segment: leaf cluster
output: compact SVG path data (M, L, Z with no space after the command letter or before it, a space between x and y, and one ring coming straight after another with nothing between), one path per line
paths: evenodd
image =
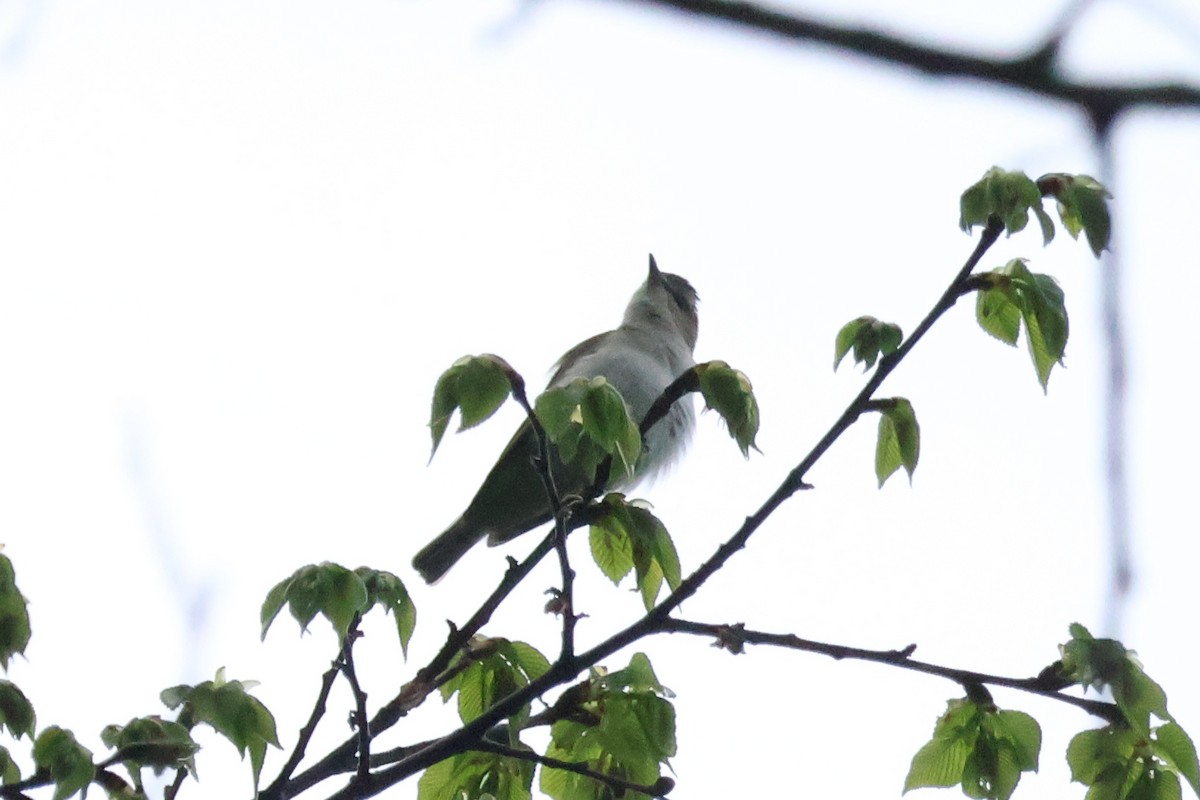
M566 719L556 720L551 729L551 744L546 756L562 761L587 763L603 774L646 786L654 785L661 778L661 768L676 751L674 706L667 699L672 694L658 682L647 656L637 652L626 668L610 673L593 668L586 680L566 693L572 705ZM555 800L606 800L613 796L610 786L584 774L553 768L542 768L540 789ZM627 796L644 799L642 792L630 792Z
M537 649L526 643L499 638L490 638L476 635L451 663L450 672L454 675L439 688L445 702L456 694L459 717L465 723L471 722L501 699L541 677L550 667L548 660ZM519 728L528 717L530 710L527 703L509 719L514 728Z
M616 586L632 571L647 611L654 606L665 580L670 590L678 589L681 579L681 569L677 551L665 526L645 505L636 501L628 501L621 493L610 493L599 504L600 515L590 527L589 538L593 560L602 571Z
M642 443L638 427L619 391L601 375L591 379L578 378L564 385L550 389L538 397L535 403L536 415L563 462L577 464L589 483L594 482L599 465L610 462L616 464L624 476L633 477L642 448Z
M1029 272L1024 259L1013 259L1004 266L978 276L982 287L977 296L976 318L983 331L1014 347L1023 323L1029 351L1040 383L1046 390L1051 369L1063 361L1069 327L1063 291L1052 276Z
M997 709L992 703L968 697L949 701L947 711L937 720L932 739L914 755L903 791L924 787L947 787L960 785L965 796L982 800L1008 800L1017 786L1023 772L1037 772L1041 738L1040 727L1034 718L1023 712Z
M257 787L267 746L280 747L273 714L257 699L248 692L256 683L226 679L222 668L213 680L194 685L178 685L164 690L159 697L169 709L179 710L178 723L188 732L197 724L206 724L233 744L244 759L249 752L254 782Z
M273 622L285 604L304 632L318 613L328 620L341 641L345 641L353 622L377 605L393 616L402 648L406 653L416 622L416 609L402 581L392 573L365 567L352 570L331 562L304 566L269 590L260 612L261 636L264 640Z

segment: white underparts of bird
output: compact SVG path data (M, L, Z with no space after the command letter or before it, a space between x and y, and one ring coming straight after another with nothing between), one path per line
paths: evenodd
M557 364L548 387L560 387L576 379L602 376L622 394L635 424L640 423L652 405L674 380L694 365L693 354L698 332L697 293L685 278L659 271L652 256L648 278L629 301L620 327L581 342L566 352ZM533 462L538 442L528 421L520 427L461 516L413 558L413 566L428 583L436 582L475 544L486 537L490 546L500 544L552 520L551 503ZM695 424L691 394L674 403L668 414L646 433L642 456L632 477L615 468L607 489L627 489L659 472L683 452ZM550 468L560 495L582 494L590 487L581 467L563 464L552 447Z

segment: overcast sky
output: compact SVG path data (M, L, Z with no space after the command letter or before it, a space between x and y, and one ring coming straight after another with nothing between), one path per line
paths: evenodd
M36 703L39 725L62 724L99 753L101 726L156 712L161 688L214 675L256 680L289 748L335 650L320 624L302 640L286 618L259 644L258 607L267 589L302 564L325 560L395 570L414 592L420 613L411 666L402 666L385 619L368 619L361 663L372 704L386 700L502 575L503 553L478 548L436 588L421 586L409 558L459 513L520 418L512 407L478 430L447 439L429 465L428 403L437 375L463 353L499 352L535 384L565 348L616 324L653 251L663 269L685 275L701 294L699 360L722 358L752 377L762 410L761 452L744 461L714 415L702 415L690 454L668 479L640 490L674 534L687 572L730 536L830 425L864 380L852 369L831 372L834 333L848 319L870 313L912 330L974 246L957 228L957 195L989 168L1098 173L1083 119L1066 108L970 84L937 81L624 3L234 2L11 0L0 5L0 535L33 615L34 641L8 674ZM985 337L961 302L882 389L913 401L924 434L917 476L875 489L872 418L854 427L808 476L817 488L788 502L682 615L877 649L917 644L920 659L1022 677L1052 661L1073 620L1101 633L1108 604L1098 264L1065 234L1044 250L1034 232L999 243L985 266L1022 256L1063 284L1072 320L1066 363L1043 396L1026 353ZM1162 684L1183 727L1200 732L1195 636L1197 538L1192 309L1200 287L1194 245L1200 114L1131 115L1116 130L1115 210L1130 352L1130 459L1136 578L1119 633ZM762 648L734 658L697 638L641 642L677 699L679 796L899 796L909 761L958 687L929 677ZM1096 4L1066 43L1066 64L1076 76L1200 81L1200 12L1190 0ZM795 3L798 8L997 55L1034 43L1057 14L1043 3L879 3ZM1043 724L1042 775L1022 781L1019 798L1081 796L1062 759L1069 736L1093 723L1078 710L997 690L999 704L1032 712ZM639 598L600 579L575 541L584 647L638 616ZM486 630L554 651L559 623L540 611L558 568L547 561ZM199 755L202 782L183 797L249 796L249 772L226 742ZM456 717L434 700L380 741L387 748L446 731ZM322 742L344 738L345 705L333 706ZM521 539L506 551L520 557L536 542Z

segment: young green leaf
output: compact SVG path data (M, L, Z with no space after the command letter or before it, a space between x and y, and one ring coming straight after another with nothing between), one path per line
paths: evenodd
M18 590L15 581L15 572L12 564L8 557L0 553L0 666L6 671L10 660L15 655L23 653L30 640L31 630L25 599Z
M920 441L920 431L911 402L904 398L894 398L881 402L875 466L879 486L882 487L888 478L903 466L911 480L919 459Z
M502 698L522 688L543 675L549 668L549 662L537 649L523 642L516 642L501 638L489 638L476 635L463 653L458 654L451 667L456 667L465 659L471 663L439 688L445 702L457 692L459 716L465 724L472 721ZM513 717L519 721L528 716L528 705Z
M1077 238L1081 231L1085 232L1090 247L1097 258L1108 247L1111 236L1111 218L1107 202L1112 196L1100 182L1087 175L1074 175L1059 173L1053 173L1041 176L1037 182L1041 191L1056 198L1059 216L1072 238Z
M960 203L960 227L969 234L975 225L984 226L993 214L1002 220L1008 235L1018 232L1027 225L1029 211L1034 210L1038 217L1045 243L1049 242L1053 235L1053 225L1041 210L1042 193L1037 184L1022 172L1005 170L995 166L963 193Z
M407 656L407 646L415 629L416 619L416 608L400 578L393 573L361 567L354 571L362 580L367 590L367 609L379 606L393 615L403 653Z
M605 379L597 378L590 382L588 391L582 397L579 408L583 430L605 453L613 456L616 464L622 468L626 475L633 476L641 451L642 443L637 423L632 417L619 391Z
M1188 734L1176 723L1169 722L1154 730L1154 754L1163 761L1166 765L1185 778L1196 794L1200 796L1200 763L1195 746Z
M880 356L885 356L896 350L904 339L901 328L895 324L883 322L871 316L863 316L850 321L839 330L835 340L835 371L846 354L853 348L855 363L863 364L864 369L871 369Z
M979 733L979 718L980 710L976 704L966 699L949 700L947 711L937 721L931 740L921 747L913 758L904 784L903 793L922 787L947 787L961 783L968 757L974 749Z
M492 416L504 402L511 390L514 381L519 381L520 377L505 360L491 353L477 356L463 356L439 377L433 395L430 426L433 441L431 456L435 453L456 410L461 412L460 431L476 426Z
M1093 637L1085 627L1077 623L1070 626L1071 640L1060 646L1064 672L1080 685L1098 690L1110 689L1114 699L1131 728L1144 734L1150 731L1151 714L1164 721L1172 721L1166 705L1166 696L1161 687L1144 672L1134 653L1128 650L1117 640Z
M213 681L206 681L195 686L181 685L164 690L160 696L164 704L171 709L180 708L180 724L189 729L197 723L207 724L233 744L244 759L249 751L254 784L257 789L267 745L279 747L274 717L262 703L246 691L254 682L226 680L222 668Z
M708 409L716 410L725 422L730 434L736 441L744 456L748 458L750 448L757 450L755 439L759 426L759 409L750 381L745 374L732 368L724 361L712 361L695 367L701 391Z
M365 582L357 573L330 562L302 567L291 576L278 584L269 592L260 613L262 639L285 603L303 631L307 631L308 625L319 612L331 623L340 640L344 640L355 615L360 615L371 607Z
M658 684L645 655L638 654L626 669L614 673L611 680L599 669L592 670L587 681L569 690L572 707L570 716L555 722L551 729L551 743L547 755L561 760L587 763L592 769L640 784L653 785L661 776L661 768L676 751L674 707L649 683ZM543 767L540 780L540 790L556 800L579 800L583 798L611 798L610 788L586 776Z
M604 574L617 585L632 568L647 611L653 607L664 580L671 591L677 588L682 579L677 551L664 525L644 506L626 500L624 495L614 492L605 496L599 505L601 514L592 524L589 536L594 559Z
M989 286L979 292L976 308L977 321L985 332L1009 344L1015 344L1020 323L1024 322L1028 347L1040 383L1046 390L1051 369L1063 361L1069 330L1064 294L1052 276L1030 272L1022 259L1014 259L1003 267L978 275Z
M19 767L12 758L8 749L4 747L0 747L0 781L4 784L15 783L21 779L21 775Z
M1032 717L1020 712L998 710L993 706L964 698L949 701L946 713L937 721L932 739L914 755L904 787L905 794L913 788L960 785L968 797L1008 800L1019 782L1022 773L1037 770L1041 739L1040 727Z
M101 733L101 739L106 746L120 751L124 756L124 761L137 786L141 785L140 768L151 767L156 774L161 774L167 768L185 768L190 774L195 775L194 755L200 748L184 725L156 716L132 719L125 726L113 725L106 726Z
M33 751L34 762L38 770L47 773L55 785L53 800L62 800L86 789L96 775L91 751L79 744L71 731L55 726L51 726L42 731L35 740Z
M666 698L675 697L674 693L660 682L649 659L644 653L638 652L633 655L628 666L621 669L594 676L599 685L609 691L623 690L628 691L651 692Z
M1148 743L1145 734L1123 725L1112 725L1099 729L1085 731L1075 736L1068 746L1067 759L1072 772L1072 779L1090 787L1087 797L1141 800L1179 800L1181 795L1178 774L1182 774L1192 782L1185 769L1164 756L1163 743L1170 742L1168 749L1184 743L1173 740L1178 728L1169 723L1156 731L1154 740ZM1191 749L1190 742L1183 749Z
M1012 346L1016 346L1022 317L1020 307L1010 299L1007 292L998 288L977 292L976 314L978 323L983 330L998 339Z
M6 680L0 680L0 725L6 728L13 737L18 738L24 735L33 736L35 732L36 715L33 706L20 689L14 684Z
M468 751L443 760L427 769L418 782L418 800L458 800L462 798L503 798L507 800L531 800L534 766L531 762L489 753Z
M590 379L579 378L563 386L550 389L535 400L535 413L564 463L575 463L581 468L589 481L593 480L598 466L611 455L616 466L631 476L641 452L641 437L625 403L619 392L603 376Z

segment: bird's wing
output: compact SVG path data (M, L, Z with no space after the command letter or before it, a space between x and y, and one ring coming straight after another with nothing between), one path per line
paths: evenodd
M553 387L568 378L581 377L580 375L567 375L569 365L577 365L581 363L586 363L586 359L596 353L605 338L611 335L614 331L609 331L591 337L579 343L566 352L555 364L553 373L548 384Z

